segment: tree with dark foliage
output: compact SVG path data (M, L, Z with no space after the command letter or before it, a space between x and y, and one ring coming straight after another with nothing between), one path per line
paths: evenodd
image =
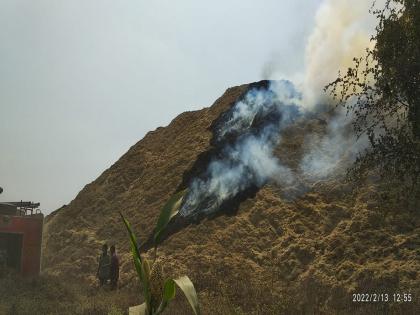
M373 49L367 49L364 57L354 58L354 66L348 69L346 75L341 75L333 82L324 88L354 115L353 125L358 136L365 134L369 137L371 147L359 157L354 167L349 174L352 179L360 178L362 174L374 169L378 170L385 182L394 187L399 186L403 192L409 192L409 199L406 195L396 194L411 201L411 205L418 205L420 188L420 0L387 0L384 7L379 9L373 4L371 13L375 15L378 21L375 33L370 40L374 43Z

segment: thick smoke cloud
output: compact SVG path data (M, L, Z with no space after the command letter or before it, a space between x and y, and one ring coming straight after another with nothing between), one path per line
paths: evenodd
M181 210L181 214L186 216L198 213L210 213L216 211L224 201L253 186L260 187L268 181L274 181L281 184L292 184L294 177L291 170L282 164L280 160L273 155L274 148L281 142L281 131L294 122L296 118L300 116L299 103L301 97L294 89L292 84L286 80L271 84L268 89L253 89L248 92L243 99L237 102L228 113L222 116L216 127L215 134L215 146L221 147L219 154L210 163L202 176L196 178L191 182L187 198Z
M298 80L297 88L288 81L271 81L269 88L249 91L243 99L237 102L227 114L229 118L224 120L216 126L215 134L216 144L223 148L217 158L211 161L202 175L192 180L186 200L181 210L181 214L186 216L217 211L225 201L253 186L260 187L270 181L282 186L293 185L303 180L306 184L340 174L345 168L351 164L368 143L367 139L357 139L352 132L351 119L343 109L332 110L331 102L323 91L324 86L336 78L339 70L344 71L352 64L354 57L363 56L366 48L374 44L369 40L375 24L374 16L368 14L371 4L368 0L325 0L317 12L314 29L308 40L306 47L305 71L303 75L294 75ZM281 145L282 131L302 116L320 115L322 113L327 117L325 131L305 135L303 154L297 169L293 170L281 162L273 153L274 149ZM272 60L263 70L265 76L271 77L274 72L279 72Z
M305 51L305 69L302 88L304 96L304 103L307 108L311 108L320 103L329 102L323 91L324 86L335 79L339 70L346 71L352 64L354 57L360 57L364 55L366 48L371 46L370 38L376 22L374 16L368 13L372 4L371 1L363 0L325 0L321 5L316 14L314 29L308 40Z
M351 119L342 108L325 114L330 116L324 131L307 134L303 145L303 155L297 169L292 169L283 163L280 158L274 155L275 148L281 145L283 130L295 123L297 119L320 114L319 110L313 110L309 112L302 102L302 96L289 81L271 81L268 88L252 89L227 112L220 117L214 129L214 145L219 149L202 174L192 179L186 199L180 212L184 216L213 213L219 209L223 203L252 187L260 188L266 183L271 182L283 187L290 186L301 186L296 184L302 180L307 184L332 176L338 175L347 166L354 161L358 154L367 145L365 139L358 141L351 131ZM305 192L304 188L290 196L285 196L291 198Z

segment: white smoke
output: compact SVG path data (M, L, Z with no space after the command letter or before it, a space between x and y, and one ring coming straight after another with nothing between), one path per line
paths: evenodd
M346 71L348 67L352 66L354 57L360 57L365 55L365 50L373 44L370 39L375 27L376 23L375 17L368 12L373 2L367 0L326 0L322 2L316 14L314 29L307 42L305 54L305 70L302 89L303 93L305 107L310 109L320 103L329 102L323 91L324 86L334 80L337 76L339 70Z
M210 213L216 211L223 202L252 186L260 187L270 180L282 184L292 184L294 176L291 170L282 164L280 160L272 153L281 140L281 130L293 123L295 118L300 115L297 104L300 100L299 94L293 89L293 85L287 81L281 81L270 85L269 89L252 89L245 95L243 99L237 102L228 113L228 117L223 117L219 127L215 132L216 142L223 147L216 157L211 161L202 177L197 177L190 183L188 196L181 210L181 214L187 216L199 211L201 213ZM229 139L233 134L235 138L234 142L230 144Z
M304 154L296 171L284 165L273 153L274 149L281 144L281 134L284 129L294 123L297 118L303 115L318 115L329 106L320 106L331 102L323 91L324 86L336 78L339 70L345 70L352 65L353 58L362 56L370 43L370 33L374 30L375 20L369 13L370 1L362 0L325 0L321 5L316 15L316 24L306 46L306 67L302 81L297 84L302 93L298 92L290 81L271 81L270 86L264 89L252 89L231 108L214 130L215 144L223 147L209 164L203 174L193 179L189 186L189 192L180 213L185 216L217 211L224 202L234 197L239 193L253 186L260 187L269 182L274 182L280 185L291 185L296 183L297 178L312 182L332 176L346 168L367 145L367 139L358 140L352 133L351 120L342 109L334 112L329 108L327 116L333 116L328 119L324 132L306 135L303 146Z
M337 108L332 117L330 117L324 134L314 133L306 135L303 147L307 150L299 164L300 172L306 180L312 181L326 178L334 175L338 175L355 161L360 152L366 148L368 144L368 139L364 137L358 139L352 131L352 117L348 115L345 109L341 108Z
M353 65L353 58L365 56L367 48L371 48L374 44L371 39L376 23L376 18L368 12L372 5L372 1L362 0L324 0L316 13L315 26L313 31L307 42L305 54L305 70L303 82L301 86L303 97L303 106L305 110L315 112L321 110L317 105L332 103L324 91L325 86L336 79L339 71L344 72ZM351 126L352 116L342 109L335 110L335 116L329 119L325 135L314 134L306 136L305 147L308 151L300 163L301 171L306 178L317 179L328 177L339 169L347 166L354 161L358 154L367 146L368 142L366 138L359 139L353 134ZM379 0L375 4L380 7L384 0Z
M217 211L223 203L251 187L261 187L269 181L283 187L298 184L303 179L307 185L318 180L337 175L347 166L354 161L361 149L365 147L367 141L358 141L351 131L351 117L347 116L345 110L341 108L323 115L331 115L324 130L306 135L303 145L304 153L297 169L293 170L282 162L274 153L275 148L281 145L282 133L284 129L295 123L298 118L313 115L313 112L302 114L302 98L289 81L271 81L268 88L252 89L227 112L220 117L214 130L215 144L219 149L202 174L192 180L189 186L189 192L180 212L185 216L195 215L199 213L205 214Z

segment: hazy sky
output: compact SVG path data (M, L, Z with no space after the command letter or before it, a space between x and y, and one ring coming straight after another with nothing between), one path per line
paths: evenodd
M262 79L272 61L285 77L293 77L303 72L305 44L314 24L315 12L321 0L212 1L182 0L151 1L127 0L0 0L0 184L4 189L0 201L31 200L40 202L45 214L71 201L84 186L96 178L150 130L166 125L180 112L208 107L229 87Z

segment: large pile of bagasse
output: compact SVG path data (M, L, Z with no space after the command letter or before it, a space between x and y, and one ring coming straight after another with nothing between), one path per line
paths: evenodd
M378 192L374 183L368 183L356 190L341 178L314 183L307 192L293 199L284 199L284 191L291 188L268 184L242 203L235 214L223 214L193 223L169 236L159 248L158 255L165 274L174 275L188 274L195 283L205 314L230 313L246 314L341 313L365 313L368 309L381 313L385 311L414 313L419 301L420 239L419 213L409 213L403 209L389 209L379 201ZM161 207L181 183L199 155L210 149L211 124L250 88L248 84L228 89L210 108L180 114L166 127L150 132L93 182L87 185L70 204L59 209L46 218L43 251L43 272L50 274L76 277L94 284L97 259L103 242L116 243L121 259L121 286L131 287L136 281L127 235L118 213L121 210L132 224L139 238L146 241L152 231ZM290 167L295 167L302 153L302 144L307 132L324 132L328 115L299 121L286 131L277 152ZM415 293L412 303L352 303L352 293Z

